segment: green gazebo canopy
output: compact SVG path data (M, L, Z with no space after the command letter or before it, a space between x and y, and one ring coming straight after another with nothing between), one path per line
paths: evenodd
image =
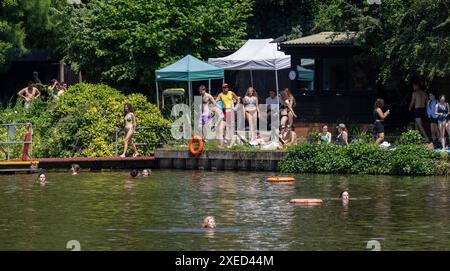
M159 92L158 81L167 81L188 82L189 90L189 105L192 109L193 96L192 89L192 81L202 81L218 79L224 79L224 69L212 65L202 61L190 55L188 55L180 60L162 69L155 71L156 84L157 104L159 109Z
M188 55L180 60L162 69L156 71L156 81L182 81L186 82L195 81L211 80L216 79L222 79L224 76L224 70L204 62L190 55Z

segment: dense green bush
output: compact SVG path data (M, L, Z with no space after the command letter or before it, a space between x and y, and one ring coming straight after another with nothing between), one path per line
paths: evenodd
M409 130L405 132L401 134L401 135L398 142L399 145L407 145L411 144L416 145L421 144L423 141L422 135L416 130Z
M33 140L33 147L34 155L38 157L61 157L84 156L88 157L113 156L115 152L114 144L116 128L123 129L123 108L125 103L130 103L135 111L138 127L153 126L154 130L139 130L134 137L135 142L144 143L155 145L161 143L168 134L170 122L162 117L158 109L147 101L146 97L141 94L133 94L126 96L114 89L105 85L78 84L71 87L57 100L45 101L39 98L33 102L29 110L25 110L22 104L18 103L14 106L10 106L2 110L0 118L1 123L22 122L32 122L34 127ZM150 154L151 150L142 146L137 148L141 154ZM22 146L15 146L14 153L16 158ZM120 135L119 143L123 144L123 134ZM24 137L24 128L19 136L20 138ZM121 144L119 153L123 150ZM0 132L4 138L4 131Z
M409 131L402 135L402 141L409 144L399 144L395 149L389 150L384 149L372 143L366 143L359 141L346 147L341 147L333 145L315 144L300 144L290 148L286 159L280 162L279 167L282 172L303 173L334 173L367 174L421 175L430 175L434 174L447 175L449 163L447 161L447 155L436 153L422 144L411 144L411 142L417 142L418 138L415 132Z
M437 156L434 151L430 150L426 146L422 145L415 145L409 144L407 145L399 145L395 150L391 158L392 162L392 166L391 173L401 175L431 175L435 173L436 161Z

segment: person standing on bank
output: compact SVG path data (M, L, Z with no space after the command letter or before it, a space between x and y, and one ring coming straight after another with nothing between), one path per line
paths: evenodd
M245 115L249 125L250 135L250 141L253 141L257 139L257 125L259 113L259 104L258 97L256 91L253 87L249 87L247 90L246 95L244 98L243 103L244 103Z
M447 117L449 114L449 105L446 101L446 99L445 95L441 95L439 98L439 102L435 107L435 113L437 116L438 124L440 139L442 146L442 150L445 150L445 130L447 123Z
M125 130L124 147L124 151L122 155L119 157L126 157L126 153L128 148L128 145L131 144L131 148L132 148L134 153L132 157L137 157L139 154L137 150L136 146L133 141L133 136L135 132L136 128L136 118L133 110L131 104L127 103L124 107L124 116L125 114L124 121Z
M24 88L17 93L17 95L23 98L24 102L24 106L27 110L28 109L30 105L32 100L40 96L42 94L41 93L34 85L32 81L28 82L28 86L25 88Z
M418 81L413 81L412 85L413 89L413 92L411 100L409 107L409 111L412 111L413 108L414 110L415 126L420 132L425 139L426 142L428 142L428 138L422 123L422 118L425 116L426 110L427 95L424 90L423 92L421 85Z
M437 142L435 141L439 138L439 133L437 115L435 114L435 110L436 106L439 101L436 99L436 95L433 93L429 93L429 98L427 102L427 115L430 121L430 127L431 135L433 142Z
M220 131L219 138L220 145L218 146L221 148L223 147L225 134L225 127L229 125L235 125L235 112L237 107L240 102L240 97L237 96L233 91L229 90L229 87L227 83L222 84L222 92L217 96L216 100L217 104L220 101L222 105L222 109L224 117L223 121L219 130ZM227 128L232 130L230 126ZM234 104L236 100L236 105Z
M336 138L336 145L341 146L347 146L348 144L348 135L347 130L345 124L341 123L335 128L337 128L339 133Z
M374 112L373 110L374 120L374 129L377 136L376 142L374 143L378 145L382 143L384 139L385 134L384 133L384 121L386 117L390 114L390 109L385 112L381 111L384 106L384 100L382 99L377 99L374 106Z

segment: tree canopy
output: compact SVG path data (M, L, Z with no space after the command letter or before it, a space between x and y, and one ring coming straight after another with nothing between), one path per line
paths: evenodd
M380 5L370 4L366 1L346 0L333 0L329 2L320 4L315 19L314 31L359 31L361 41L365 54L376 59L380 67L379 80L385 81L392 77L403 79L408 79L412 77L418 77L430 82L437 76L442 77L450 75L449 59L450 55L450 19L449 15L450 1L446 0L383 0Z
M39 48L47 49L50 53L55 52L59 45L59 32L58 27L60 23L59 12L68 5L66 0L2 0L0 3L0 70L4 70L7 66L12 58L19 56L28 51L28 49Z
M211 55L219 46L230 47L235 47L246 34L246 21L251 13L251 0L193 0L189 1L179 0L163 0L159 1L137 0L113 0L109 1L91 0L85 7L73 9L67 15L70 19L69 30L66 34L66 51L67 60L77 64L79 68L85 71L90 78L96 78L115 85L132 80L136 80L142 84L147 84L154 75L154 70L187 54L191 54L201 58Z

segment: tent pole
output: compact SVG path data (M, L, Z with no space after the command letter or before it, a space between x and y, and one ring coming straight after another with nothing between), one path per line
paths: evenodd
M251 69L250 72L251 84L252 88L254 86L253 81L253 74Z
M188 82L189 96L189 105L191 111L192 109L192 100L193 96L192 89L192 82L190 81Z
M156 92L157 104L157 108L160 109L159 95L158 84L158 80L155 80L156 86Z
M275 74L276 86L277 94L279 89L278 76L277 71L275 68Z
M208 92L210 95L211 91L211 79L209 79L208 82Z

